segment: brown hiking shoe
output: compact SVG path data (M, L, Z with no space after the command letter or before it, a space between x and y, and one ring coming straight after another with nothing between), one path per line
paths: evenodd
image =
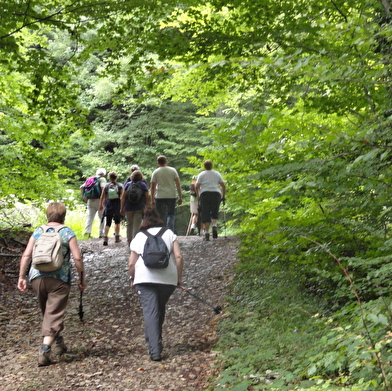
M116 243L121 242L121 240L120 235L115 235L115 241Z
M50 357L51 347L48 345L42 345L39 351L38 364L38 366L47 366L51 364Z
M104 236L103 239L104 237L103 244L105 246L109 245L108 244L108 236Z
M67 351L67 347L65 346L64 341L62 336L57 336L59 337L56 337L54 344L52 348L52 352L53 354L58 356L63 354Z

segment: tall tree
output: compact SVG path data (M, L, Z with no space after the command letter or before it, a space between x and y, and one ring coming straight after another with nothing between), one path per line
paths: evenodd
M0 100L0 125L2 160L0 172L4 182L0 194L2 198L12 194L20 198L49 198L61 194L62 182L69 174L60 157L63 150L69 145L70 137L86 137L91 132L86 119L87 111L79 99L82 87L76 83L73 76L83 62L88 61L90 54L95 52L104 53L106 66L103 71L118 75L123 71L120 60L137 49L139 31L148 31L176 2L166 2L158 7L156 1L131 1L123 2L111 1L97 2L93 0L44 0L22 1L15 2L0 1L2 11L0 27L0 70L2 74ZM123 83L123 88L131 89L138 74L143 76L144 70L140 70ZM60 34L65 38L63 50L53 43ZM95 34L90 34L91 29L95 30Z
M205 152L227 168L228 182L248 181L255 196L254 210L249 207L249 200L243 197L244 188L231 188L231 199L242 214L243 209L255 215L262 200L282 197L280 203L295 195L299 206L306 200L312 200L319 210L328 211L327 205L334 206L328 210L336 216L336 207L339 211L340 221L346 217L356 220L359 215L374 219L378 226L382 226L384 213L382 206L388 205L390 168L390 111L391 105L390 80L390 19L388 2L360 0L320 3L316 1L265 1L261 4L248 1L226 3L215 0L202 6L173 12L167 19L151 44L162 59L175 60L174 66L168 69L163 91L174 99L190 99L204 108L205 112L213 111L225 104L227 110L237 114L230 124L216 131L216 146ZM274 191L265 188L265 182L274 181Z

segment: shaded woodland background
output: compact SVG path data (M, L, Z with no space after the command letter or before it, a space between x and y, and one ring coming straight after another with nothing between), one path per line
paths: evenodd
M265 275L293 273L288 279L297 281L302 290L326 303L320 311L326 318L309 328L331 336L322 343L313 341L315 348L286 366L291 375L294 367L301 368L293 380L281 380L287 388L311 379L311 388L319 381L326 387L390 387L390 324L392 320L390 299L391 245L391 58L391 5L388 0L304 1L171 1L21 1L12 3L1 0L0 47L0 100L1 208L5 212L19 203L39 205L51 199L60 199L70 205L75 204L75 190L99 166L115 170L125 179L131 164L139 164L148 179L154 169L156 155L165 154L171 165L180 170L184 193L191 178L202 169L202 160L210 158L227 182L228 226L241 237L240 282L250 284L248 294L262 285ZM238 356L227 364L234 374L226 381L233 386L242 376ZM263 364L252 359L245 365L257 372ZM255 301L241 296L249 310ZM249 378L242 387L256 387ZM262 311L259 297L257 311Z

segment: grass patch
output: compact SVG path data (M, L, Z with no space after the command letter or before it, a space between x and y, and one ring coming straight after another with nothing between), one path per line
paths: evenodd
M31 204L16 203L11 209L2 208L0 212L1 217L0 222L0 228L4 229L27 230L33 230L37 227L46 223L46 217L44 208L39 208ZM69 226L75 233L78 240L82 240L86 238L84 232L87 216L86 204L82 203L77 203L72 208L68 207L65 221L65 225ZM92 237L97 238L99 237L99 223L100 225L98 214L95 215L92 227ZM120 234L124 237L126 237L126 228L125 223L121 225ZM114 222L108 234L113 235L114 231Z
M220 339L217 345L218 350L221 351L221 362L222 372L213 389L218 390L243 390L290 389L301 384L297 371L299 358L307 347L313 346L320 337L310 328L310 321L315 314L325 309L325 304L302 289L301 277L291 272L282 272L271 274L264 273L259 275L244 272L237 275L236 281L231 290L229 312L219 326Z
M325 300L310 293L304 288L305 282L300 274L292 271L258 272L243 271L238 273L229 295L229 307L218 327L218 331L221 336L216 346L219 353L219 363L221 374L211 387L214 391L229 389L233 391L250 390L337 390L366 391L390 390L388 386L391 374L390 364L392 360L392 334L389 327L388 315L392 310L391 302L382 298L362 305L361 310L353 299L338 311L333 312ZM385 366L382 372L380 362Z

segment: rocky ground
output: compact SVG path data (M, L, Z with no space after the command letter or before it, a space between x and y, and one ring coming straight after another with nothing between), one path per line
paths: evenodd
M176 289L168 304L163 336L165 349L162 362L151 362L145 345L142 313L135 292L130 289L127 268L128 250L125 241L115 244L113 238L108 247L103 247L100 240L96 239L79 242L84 258L88 287L83 296L84 324L80 321L78 313L80 296L75 283L72 287L63 334L69 351L50 367L37 367L38 349L41 343L40 330L41 316L31 288L25 295L16 290L19 257L29 236L7 237L3 235L0 239L0 389L4 391L35 390L114 390L118 391L133 390L143 391L172 390L200 390L208 388L209 381L217 376L219 372L213 345L219 337L215 329L216 322L225 314L225 298L227 287L233 276L238 242L235 237L221 238L204 243L198 236L178 237L185 261L183 284L193 293L206 300L211 306L201 302L180 288ZM223 313L216 315L213 309L219 305L223 307Z

